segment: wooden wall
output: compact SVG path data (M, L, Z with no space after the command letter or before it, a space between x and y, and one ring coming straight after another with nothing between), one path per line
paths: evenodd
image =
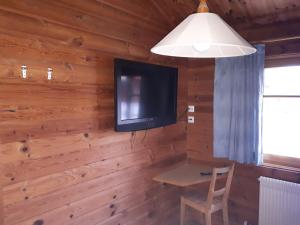
M118 57L175 66L179 67L179 83L178 114L184 113L187 100L186 61L152 56L149 51L150 47L166 33L166 26L155 13L154 9L146 0L142 6L133 1L125 5L123 1L62 0L58 1L44 0L8 0L0 2L0 193L0 224L7 225L97 225L178 224L179 206L179 190L173 187L162 187L150 179L157 173L175 162L186 159L186 124L183 118L176 125L139 132L116 133L113 129L114 115L113 58ZM21 65L28 65L28 79L21 79ZM53 68L53 81L46 80L48 66Z
M221 165L229 161L214 158L212 149L213 139L213 94L214 72L214 61L196 61L191 62L188 72L189 73L188 90L188 104L194 104L196 108L195 113L195 124L188 125L187 136L187 145L188 157L194 159L202 161L214 165ZM286 169L281 169L272 167L262 166L258 167L249 165L237 165L234 176L230 197L230 219L237 224L242 224L246 220L253 225L258 225L259 184L257 178L260 176L266 176L289 181L300 183L300 172ZM280 46L285 46L285 50L289 46L294 46L293 52L298 51L297 45L294 45L290 42L267 44L266 49L267 55L266 66L272 66L293 65L299 61L298 54L295 59L295 54L282 54L287 52L277 51Z
M212 163L224 163L212 158L212 136L213 62L192 63L188 65L186 61L152 55L149 50L160 39L179 21L186 16L179 12L172 14L166 2L142 0L125 1L121 0L8 0L0 0L0 225L55 225L59 224L70 225L125 225L158 225L179 224L179 190L171 186L162 187L151 180L152 176L175 162L185 159L187 153L189 157ZM178 106L179 121L176 125L147 131L128 133L117 133L113 131L113 61L114 57L119 57L153 63L178 66L180 74ZM283 170L238 165L234 179L230 204L231 218L240 221L247 220L257 225L258 205L258 187L257 176L264 175L300 182L299 174ZM299 34L297 21L288 26L257 27L241 33L254 41L269 40L270 36L278 40L291 33ZM277 64L291 62L287 53L293 52L293 63L299 62L299 44L297 40L286 43L271 44L268 50L273 63ZM184 115L187 103L196 104L196 123L187 127ZM22 65L28 65L28 78L22 80L20 70ZM53 68L53 81L46 80L48 66ZM173 11L178 10L177 3L183 5L182 1L170 1ZM176 19L177 13L181 18Z

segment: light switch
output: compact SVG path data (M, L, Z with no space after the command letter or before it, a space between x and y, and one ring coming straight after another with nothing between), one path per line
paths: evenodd
M188 123L193 124L194 124L194 116L188 116Z
M193 113L195 112L195 106L193 105L189 105L188 108L188 112Z

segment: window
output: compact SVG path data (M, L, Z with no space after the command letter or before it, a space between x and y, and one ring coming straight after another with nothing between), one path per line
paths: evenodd
M278 156L279 161L285 161L282 159L291 159L291 161L300 160L300 66L295 66L291 67L283 67L269 68L265 69L263 108L263 134L263 140L262 145L264 154L266 154L264 158L267 159L273 158L270 155Z

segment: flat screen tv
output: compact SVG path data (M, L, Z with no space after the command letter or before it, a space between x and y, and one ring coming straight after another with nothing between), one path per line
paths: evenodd
M171 124L176 123L177 105L177 88L178 72L177 68L168 67L137 62L119 59L115 59L115 131L132 131L141 130L164 126Z

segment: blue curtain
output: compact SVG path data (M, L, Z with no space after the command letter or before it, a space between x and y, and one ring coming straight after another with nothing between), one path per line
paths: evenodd
M214 151L214 157L226 158L237 161L241 163L253 163L257 165L262 164L261 133L261 118L262 106L263 84L263 79L265 55L265 49L264 45L256 45L257 53L248 56L216 59L214 91L214 141L213 145Z

